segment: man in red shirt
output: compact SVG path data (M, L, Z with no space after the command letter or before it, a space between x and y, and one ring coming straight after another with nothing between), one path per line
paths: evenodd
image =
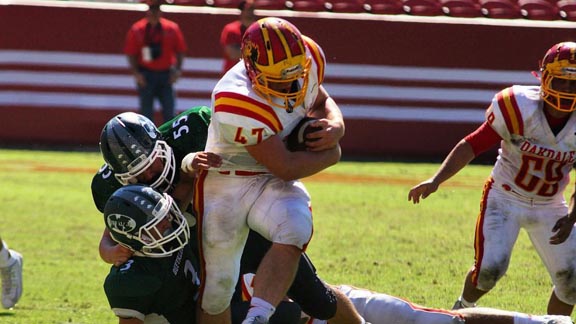
M240 1L238 8L240 11L239 19L225 25L221 33L220 42L224 52L223 74L225 73L240 60L241 56L240 50L242 37L247 27L258 19L254 13L254 4L252 0Z
M154 99L158 98L162 107L163 123L174 117L175 103L175 94L173 85L181 75L181 69L186 47L183 35L178 25L174 22L161 17L160 5L163 0L147 0L149 9L146 13L146 17L139 20L132 25L127 34L125 43L124 52L127 56L130 68L137 84L139 96L140 113L154 121Z

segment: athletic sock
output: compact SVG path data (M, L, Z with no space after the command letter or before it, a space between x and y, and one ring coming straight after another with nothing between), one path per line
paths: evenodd
M247 318L259 316L262 316L269 320L275 311L275 307L266 301L257 297L253 297L251 300L250 307L249 312L248 310Z
M476 307L476 303L474 302L470 302L465 299L461 296L458 299L458 300L464 307L471 308Z

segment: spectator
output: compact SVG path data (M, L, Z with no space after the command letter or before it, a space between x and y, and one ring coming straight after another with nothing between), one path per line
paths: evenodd
M174 117L175 111L175 93L173 85L181 75L181 70L186 47L185 41L179 26L174 22L161 17L161 6L162 0L148 0L147 3L149 7L145 17L134 23L127 33L124 50L136 82L139 96L140 112L154 122L154 99L158 98L162 108L162 115L164 123Z
M22 279L22 270L23 260L22 255L15 251L9 249L6 243L0 238L0 274L2 286L2 305L6 310L14 307L21 297L23 284Z
M256 20L256 16L254 12L255 8L252 0L240 1L238 8L240 11L239 19L225 25L221 33L220 39L220 43L223 49L224 62L223 65L223 74L225 73L241 59L241 52L240 50L242 37L247 28Z

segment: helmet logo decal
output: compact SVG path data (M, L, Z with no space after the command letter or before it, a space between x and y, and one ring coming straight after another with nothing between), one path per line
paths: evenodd
M139 121L142 127L150 137L152 139L156 139L157 137L155 126L150 124L151 123L147 120L143 118L139 118Z
M136 221L132 218L128 216L121 214L109 214L106 220L109 228L119 233L129 233L133 231L136 227Z
M259 57L260 57L258 48L253 42L249 41L244 44L244 49L243 47L244 52L244 56L249 58L252 62L258 62Z

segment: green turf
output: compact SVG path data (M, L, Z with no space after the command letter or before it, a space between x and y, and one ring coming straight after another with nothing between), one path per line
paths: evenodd
M345 161L329 169L320 176L304 179L313 199L315 231L308 250L321 276L331 283L346 283L395 294L429 306L450 307L459 294L465 273L473 261L473 232L483 183L490 171L489 166L471 165L418 206L407 201L407 194L410 187L432 175L438 165L421 163L349 162ZM97 248L103 227L102 217L93 205L90 190L90 180L103 161L97 153L0 150L0 235L12 247L24 255L24 295L14 310L0 310L0 323L20 324L73 323L99 324L117 322L108 307L101 285L109 267L99 258ZM492 292L481 300L481 306L497 307L535 313L544 313L551 286L544 268L523 232L514 252L509 272Z

